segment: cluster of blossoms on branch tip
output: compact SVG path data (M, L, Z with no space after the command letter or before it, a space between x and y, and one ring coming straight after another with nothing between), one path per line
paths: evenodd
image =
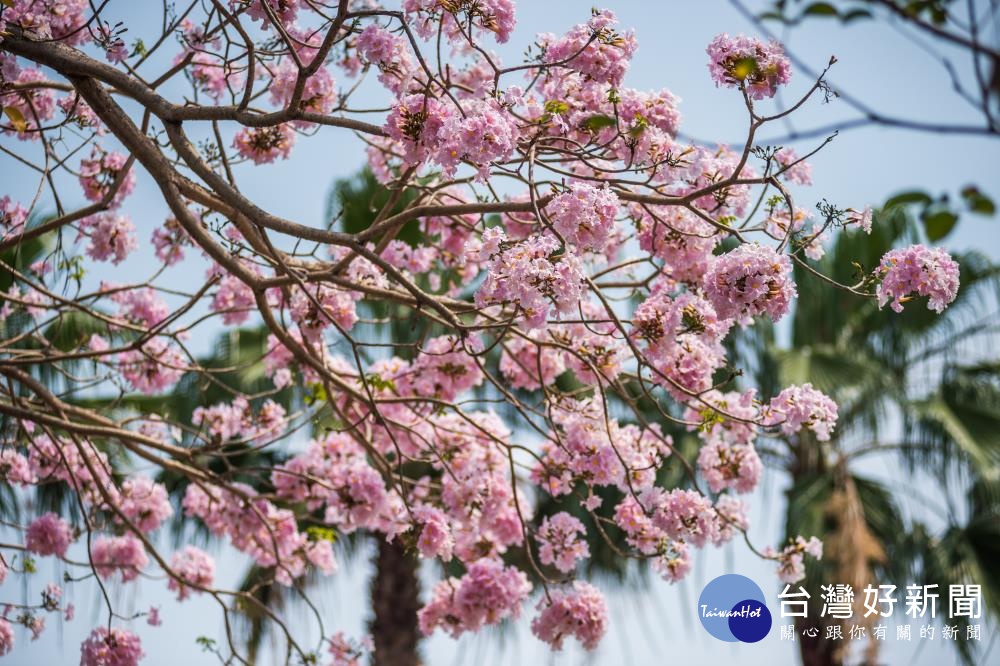
M149 572L182 602L221 590L212 548L184 544L167 555L156 550L167 522L199 527L253 569L256 583L302 594L312 575L336 572L339 536L363 533L448 568L414 618L422 633L458 636L517 619L537 600L530 631L557 651L570 639L595 650L611 622L602 592L582 578L608 538L617 556L641 559L670 584L690 575L697 550L729 543L749 529L747 498L763 477L758 437L825 447L837 434L838 407L808 382L763 396L741 376L733 330L782 320L796 307L798 267L818 273L833 224L793 205L799 189L813 184L812 166L791 147L699 145L680 134L679 100L667 89L644 91L625 86L639 40L609 9L596 9L562 34L539 33L521 63L508 67L487 46L515 38L514 0L405 0L390 7L352 0L332 12L306 0L232 0L173 19L163 35L129 44L104 6L77 0L0 1L0 140L27 151L21 162L43 175L35 197L0 197L0 258L5 285L0 297L0 337L17 362L0 361L0 479L25 507L46 506L21 524L16 561L0 546L0 579L28 573L25 557L57 558L67 574L83 566L104 585L131 585ZM253 200L273 183L248 173L281 175L309 145L328 146L341 129L362 141L370 170L338 191L321 226L283 218ZM891 250L854 291L894 310L920 296L938 313L956 299L960 269L943 249L918 246ZM791 68L780 44L721 34L708 47L711 80L744 93L751 109L790 82ZM114 625L95 628L80 648L84 666L135 666L144 656L138 636L113 612ZM0 656L13 650L15 625L41 636L46 612L74 613L54 585L21 615L0 617ZM823 556L819 539L800 537L765 553L788 583L804 578L806 560ZM356 665L374 645L334 633L322 643L334 666ZM130 217L141 177L154 183L169 211ZM869 209L841 211L842 221L870 233L876 216ZM80 510L72 513L35 500L57 488ZM212 359L199 352L207 331L223 332ZM358 106L355 91L370 89L382 102ZM298 180L311 192L326 163ZM305 664L320 659L288 639ZM162 60L168 68L161 78L144 74ZM162 622L155 607L144 614L152 627ZM281 624L279 608L260 621ZM266 193L293 200L300 190Z

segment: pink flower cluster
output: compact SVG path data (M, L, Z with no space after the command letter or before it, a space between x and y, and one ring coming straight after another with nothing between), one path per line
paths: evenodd
M81 666L137 666L145 654L142 649L140 639L133 633L123 629L109 629L105 626L95 628L81 646Z
M290 123L283 123L275 126L255 127L245 127L236 133L232 145L243 158L251 160L256 165L272 163L278 158L287 159L295 143L296 134Z
M468 340L464 343L452 336L440 336L426 342L420 353L407 370L396 375L396 385L401 395L415 394L420 396L433 397L448 401L454 400L460 394L482 384L484 376L475 359L470 353L476 353L482 351L482 342L477 338Z
M168 267L180 262L184 257L183 246L191 242L178 221L174 218L168 218L162 227L154 229L151 239L156 257Z
M110 203L111 207L118 207L133 190L135 186L136 178L134 173L131 169L122 176L120 175L127 165L127 156L114 151L106 151L96 145L92 151L90 157L82 160L79 169L79 180L86 198L95 203L104 200L108 195L112 197ZM123 178L117 190L113 190L115 184L119 177Z
M813 388L809 382L800 386L789 386L772 399L765 410L764 417L765 425L778 426L784 435L792 435L799 432L804 428L812 429L818 441L828 441L837 422L838 410L836 403L823 393Z
M586 530L582 522L577 518L565 512L560 512L552 516L545 518L538 530L536 538L539 544L539 558L542 563L555 566L561 572L568 573L574 570L578 561L590 556L589 548L585 540Z
M168 582L168 589L177 592L177 601L184 601L192 591L200 594L202 590L195 588L208 588L213 584L215 569L214 561L212 557L198 548L189 545L177 551L172 555L170 567L179 579L171 577Z
M379 69L379 81L389 90L398 95L404 92L412 77L414 67L405 38L395 35L384 28L373 24L364 29L357 38L356 47L359 55Z
M268 437L273 438L279 436L287 425L285 410L281 405L269 399L264 402L255 416L248 400L241 395L228 404L219 403L207 408L197 407L192 414L192 424L202 429L215 440L222 442L238 437L249 441Z
M390 137L401 144L405 161L413 166L426 162L433 162L442 168L446 177L453 176L459 164L465 161L476 167L478 176L482 181L488 176L490 163L508 158L515 148L520 132L515 118L495 100L478 101L474 100L465 105L464 113L460 114L439 100L418 93L401 99L392 109L386 120L385 129Z
M84 24L93 15L87 0L15 0L11 3L5 3L6 7L2 18L6 22L19 25L23 29L40 38L62 40L71 45L77 45L90 39L90 34Z
M746 92L753 99L760 100L766 98L773 97L780 85L787 84L791 77L791 65L781 45L775 41L766 44L757 39L740 35L732 37L723 32L711 42L707 49L710 61L708 66L712 77L717 86L737 87L745 85Z
M138 530L145 533L156 529L174 513L168 495L166 488L163 484L152 481L149 477L142 475L131 477L122 482L118 497L118 508L125 517L129 519Z
M426 635L431 635L438 627L455 637L467 631L474 632L485 626L497 625L505 618L519 618L522 605L531 591L531 586L525 574L514 567L506 566L499 560L485 557L470 564L462 578L450 578L440 581L434 588L431 601L419 611L418 618L421 631Z
M555 496L571 493L574 483L581 481L590 486L609 485L617 487L624 492L650 487L655 479L655 471L671 453L672 440L670 436L662 434L655 423L644 430L634 425L621 425L614 419L606 419L601 403L592 399L580 401L567 400L553 408L553 420L559 428L552 439L543 443L541 461L532 471L532 480Z
M112 577L116 572L120 574L122 582L128 582L136 579L149 562L143 543L132 534L129 533L119 537L99 537L95 539L91 547L91 562L98 575L106 579Z
M145 394L150 395L160 392L176 383L184 373L187 366L186 360L180 351L160 338L152 338L138 349L124 352L119 355L118 364L123 377L137 390Z
M317 71L306 79L302 94L295 111L322 114L330 113L336 105L338 98L335 80L327 67L320 67ZM291 57L285 57L274 70L269 89L271 103L285 109L292 101L300 70ZM294 120L290 124L299 129L310 128L313 124L306 121Z
M891 308L896 312L903 311L903 304L915 297L928 297L928 309L940 313L955 299L959 286L959 266L946 251L940 248L928 248L920 243L909 247L891 250L884 255L875 273L883 278L875 291L880 309L891 300Z
M69 546L73 539L72 531L68 523L56 514L51 512L47 512L36 518L29 526L26 532L25 546L30 552L44 556L54 555L60 558L64 557Z
M188 486L183 502L187 515L199 517L214 535L228 535L233 546L251 556L263 568L275 567L275 580L288 587L311 565L328 575L336 569L331 543L325 540L310 541L298 528L294 512L286 509L280 509L267 499L258 496L254 488L236 482L230 489L208 486L204 488L194 484Z
M715 227L698 217L687 208L679 207L636 207L632 209L638 232L637 237L641 249L662 260L665 274L677 280L688 283L697 283L702 279L712 258L712 253L721 238Z
M23 90L5 90L0 93L0 105L7 108L8 117L18 113L23 121L23 128L4 129L3 134L14 133L19 140L38 140L41 136L41 131L45 126L44 121L53 118L56 102L52 90L44 87L31 87L32 84L45 83L49 81L40 70L32 68L18 70L9 82L25 85ZM2 120L7 121L6 117Z
M78 223L79 233L78 238L88 237L88 244L85 251L88 256L96 261L110 261L116 265L120 263L133 251L138 247L134 225L128 216L111 212L103 212L85 218Z
M8 195L4 195L0 200L0 240L6 240L6 238L15 236L23 232L25 221L27 221L28 211L19 203L11 199Z
M535 636L549 644L555 650L560 650L566 637L576 638L585 650L594 650L606 632L608 623L608 610L603 595L594 586L582 581L575 581L571 588L554 590L551 594L550 604L544 599L539 603L540 613L532 622L531 627Z
M493 227L484 232L481 248L472 247L470 253L475 260L486 262L488 268L485 280L475 294L475 300L478 307L496 304L515 304L524 315L524 324L531 329L545 326L552 305L558 312L567 313L576 309L582 295L584 275L579 259L567 250L556 256L560 243L550 235L535 235L518 242L509 242L501 228Z
M719 315L724 318L747 319L764 313L774 321L781 319L788 311L797 291L791 275L791 263L786 255L780 254L772 248L755 243L744 243L729 252L715 258L704 278L703 289Z
M815 537L811 537L808 541L799 536L781 551L777 552L771 547L766 548L763 553L765 557L777 560L779 565L777 572L778 578L788 584L797 583L805 577L805 556L809 555L816 560L821 560L823 552L823 543Z
M516 337L506 342L499 364L499 370L512 387L529 391L552 385L556 378L566 370L566 366L563 352L557 348L541 343L535 339L534 334L528 334L528 338Z
M0 656L4 656L13 651L15 644L15 639L12 626L7 619L0 617Z
M608 187L598 188L585 183L571 183L568 191L555 197L546 205L545 210L551 219L553 228L569 243L582 250L590 250L597 252L603 251L614 229L619 202L618 197Z
M441 0L403 0L403 9L408 20L414 24L418 35L425 39L429 39L435 35L439 24L448 39L454 42L467 42L464 32L464 25L473 25L479 32L492 34L498 43L505 43L509 38L516 22L514 0L449 0L445 3Z
M544 45L544 63L558 63L598 82L617 86L621 84L638 45L633 30L620 33L615 30L618 21L613 11L596 9L588 23L577 25L559 39L550 34L540 36L538 41Z
M783 170L781 176L790 183L806 186L812 185L812 166L807 162L799 157L795 150L791 148L782 148L774 153L774 159Z

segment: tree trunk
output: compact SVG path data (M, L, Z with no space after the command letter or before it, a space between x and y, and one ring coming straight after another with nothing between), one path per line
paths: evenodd
M842 666L843 661L837 649L837 641L826 638L826 624L822 618L813 616L814 609L810 604L810 618L795 618L796 641L798 642L802 666ZM803 631L814 629L818 632L814 638L802 633Z
M375 571L371 585L371 599L373 616L369 625L375 648L372 662L373 666L418 666L420 662L418 647L420 637L417 619L419 600L418 560L408 553L398 539L390 543L380 538L375 559Z

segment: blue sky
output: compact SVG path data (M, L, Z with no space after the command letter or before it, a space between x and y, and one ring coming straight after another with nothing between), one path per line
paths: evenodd
M736 658L746 665L792 662L794 646L779 641L776 628L761 644L736 646L715 641L698 627L695 603L703 585L719 574L733 572L749 575L763 587L774 614L779 586L768 564L760 562L740 543L698 554L693 574L681 585L671 586L654 577L610 595L613 627L591 663L707 663ZM865 128L842 133L813 160L815 187L800 193L800 204L810 206L819 198L854 207L880 202L896 191L914 188L954 193L971 182L1000 200L1000 140L931 135L879 128ZM696 138L740 142L745 132L745 112L736 92L715 88L707 73L705 47L718 32L753 32L753 28L724 0L657 2L607 0L625 27L636 27L640 45L625 84L637 88L668 88L682 99L683 132ZM944 70L890 27L858 23L847 30L832 22L819 21L796 30L785 43L796 55L818 70L835 54L839 60L829 80L883 112L919 119L974 123L979 118L951 92ZM325 128L313 139L300 138L291 162L237 172L241 184L263 207L306 224L322 225L327 191L334 179L354 173L363 163L362 145L344 134ZM162 580L151 580L115 593L126 609L137 600L161 606L165 625L157 629L135 621L152 665L214 663L193 643L197 635L221 636L220 615L205 598L174 605ZM512 631L454 641L437 635L427 643L425 655L430 664L586 663L586 657L572 649L551 657L522 622ZM80 643L101 610L95 585L82 583L67 591L79 609L75 622L51 627L43 640L31 645L23 634L17 636L20 647L7 664L74 664ZM363 632L368 565L360 556L314 594L328 628L357 635ZM518 28L509 44L499 50L507 63L514 62L536 31L560 32L587 17L592 3L566 0L526 1L519 2ZM757 543L776 542L782 532L783 478L770 472L753 498L751 538ZM958 249L977 248L1000 259L999 221L967 216L947 245ZM941 664L955 661L941 641L897 643L892 633L884 648L885 663ZM138 189L128 205L143 242L167 214L152 182L142 173ZM795 127L802 130L854 117L842 102L823 104L817 98L795 116ZM93 276L121 281L144 278L151 252L145 248L113 275ZM16 194L34 186L2 156L0 194ZM218 551L220 583L238 579L244 561L223 548ZM151 17L137 15L137 4L115 0L109 6L132 24L131 36L141 34L141 22ZM877 459L867 471L896 485L907 482ZM201 276L201 269L174 271L170 278L178 286L192 286ZM799 72L794 76L789 95L805 90L811 82ZM309 620L304 614L290 622L308 632ZM792 144L803 154L819 141ZM3 596L14 593L17 584L8 579ZM427 570L426 588L436 575ZM50 571L48 562L41 563L42 575ZM34 576L39 588L48 577ZM907 581L879 581L904 586Z

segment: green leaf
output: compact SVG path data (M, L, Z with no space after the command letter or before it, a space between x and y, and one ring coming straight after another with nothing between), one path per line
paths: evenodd
M994 215L996 211L996 206L992 199L985 195L976 186L968 186L961 191L961 194L965 200L970 211L980 214L990 216Z
M581 122L581 128L587 131L596 132L607 127L612 127L616 125L616 121L613 117L603 114L599 114L588 118Z
M841 15L841 21L845 24L850 23L856 20L865 19L871 19L873 14L868 10L859 8L857 9L850 10Z
M550 100L544 103L544 109L546 113L557 115L564 114L570 110L569 104L564 101L558 100Z
M14 107L4 107L3 111L10 121L12 126L20 133L27 131L27 124L25 119L20 110Z
M926 206L932 202L931 196L924 191L908 191L897 194L887 200L882 208L887 209L901 205L906 205L918 203Z
M950 211L944 210L929 214L923 216L923 221L928 239L931 241L938 241L946 237L954 229L959 217Z
M807 7L803 12L803 16L838 16L839 14L836 8L829 3L823 2L817 2Z

